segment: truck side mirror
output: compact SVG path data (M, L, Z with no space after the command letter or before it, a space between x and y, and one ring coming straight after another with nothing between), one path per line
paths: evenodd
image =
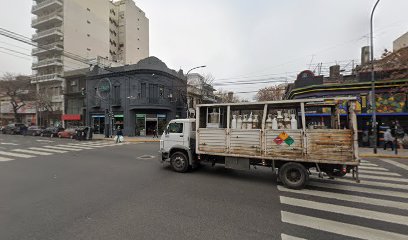
M167 127L165 130L165 135L168 135L169 133L169 131Z

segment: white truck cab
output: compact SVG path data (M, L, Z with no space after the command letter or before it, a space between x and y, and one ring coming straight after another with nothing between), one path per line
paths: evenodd
M169 162L175 171L184 172L188 170L189 166L194 166L193 158L195 150L195 144L196 126L195 119L175 119L170 121L164 132L161 137L160 144L160 158L162 162Z

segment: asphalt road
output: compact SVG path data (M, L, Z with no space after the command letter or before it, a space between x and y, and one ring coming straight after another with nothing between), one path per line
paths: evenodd
M80 143L74 140L0 135L0 158L11 160L0 161L0 239L193 239L292 239L296 237L306 239L353 239L360 238L373 239L373 235L380 239L408 239L408 171L402 167L408 165L408 160L395 160L367 159L363 164L362 182L358 184L347 178L343 180L323 180L312 177L311 185L304 191L288 191L277 182L270 169L259 168L248 172L229 170L219 167L204 166L194 171L183 174L173 172L168 166L162 166L157 160L158 143L118 144L102 141ZM47 152L51 154L38 156L39 152ZM3 155L9 153L15 156Z

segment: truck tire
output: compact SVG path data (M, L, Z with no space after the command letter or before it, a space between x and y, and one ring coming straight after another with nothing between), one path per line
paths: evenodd
M187 171L189 168L189 162L187 157L184 153L180 152L176 152L172 154L170 160L171 165L174 171L182 173L187 172Z
M294 189L303 189L307 182L309 177L306 169L302 164L291 162L284 164L279 170L279 177L282 182L287 188Z

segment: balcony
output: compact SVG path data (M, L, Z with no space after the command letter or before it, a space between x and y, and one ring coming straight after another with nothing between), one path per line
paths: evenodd
M56 27L51 29L50 29L33 34L32 40L34 41L38 41L38 40L52 36L61 36L63 35L61 27Z
M32 55L37 56L35 55L39 55L43 53L47 53L51 51L63 51L63 43L61 42L55 42L57 43L46 44L48 45L43 45L39 48L34 48L32 51Z
M32 68L34 70L38 69L39 68L53 66L63 66L63 63L61 58L54 58L50 59L42 60L36 63L33 63Z
M54 26L59 23L62 23L63 19L63 15L61 11L56 11L54 12L43 16L35 17L32 20L32 27L35 28L39 29L47 25L54 25Z
M44 82L61 81L63 81L63 79L60 74L56 73L52 73L54 74L50 74L42 75L32 76L31 81L32 84Z
M31 9L32 14L38 15L39 14L44 10L51 11L59 9L63 6L63 1L61 0L47 0L39 2L35 5L32 6L32 11Z

